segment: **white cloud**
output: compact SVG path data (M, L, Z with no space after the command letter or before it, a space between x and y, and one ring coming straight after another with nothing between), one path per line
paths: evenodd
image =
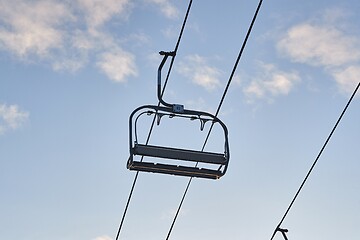
M242 85L242 76L240 74L236 74L233 76L233 80L231 81L233 81L235 85L240 86Z
M96 28L102 25L111 18L115 15L121 15L129 4L129 0L77 0L80 6L86 13L85 17L89 28Z
M74 58L75 59L66 58L64 59L54 60L54 62L52 65L54 70L64 70L64 69L72 71L76 71L81 68L83 67L84 63L82 60Z
M24 122L28 119L29 115L29 113L25 111L21 111L17 105L12 105L0 104L0 134L2 134L11 129L14 130L20 128Z
M147 0L148 2L156 4L160 7L161 12L167 17L170 18L174 18L178 17L179 13L176 7L168 0Z
M259 69L262 71L257 78L253 79L243 90L246 95L250 98L256 97L257 98L268 98L275 97L281 95L288 95L294 87L296 83L300 81L299 75L295 72L286 72L278 70L275 65L269 64L265 64L261 63Z
M177 209L170 209L168 210L164 210L161 215L161 219L166 220L168 220L173 219L177 211ZM185 217L184 216L188 215L189 211L190 210L185 209L181 209L180 213L179 211L179 216Z
M97 63L98 67L112 80L116 82L125 82L127 76L136 76L137 72L134 61L135 57L130 53L120 49L116 51L106 52L101 55L99 60Z
M271 80L263 82L265 87L271 94L275 96L278 95L288 95L294 84L296 82L300 79L298 75L295 73L275 72L274 72L272 76Z
M207 65L205 58L195 54L196 55L191 55L186 57L186 62L180 62L179 72L185 76L190 78L194 83L204 88L209 91L211 91L221 86L221 84L219 80L220 72L217 68Z
M360 60L360 49L357 47L360 43L359 39L347 35L342 31L333 26L321 25L317 25L308 23L304 23L295 26L289 29L279 42L277 48L283 53L292 59L293 61L318 66L330 67L339 66Z
M200 110L208 112L214 112L214 108L213 110L202 97L198 97L200 98L189 100L188 99L185 103L185 107L188 109L193 109Z
M259 81L251 81L249 85L244 89L244 92L249 96L255 96L259 98L261 98L263 97L265 93L265 89L264 89Z
M96 238L92 240L112 240L112 238L106 235L104 235L102 236L96 237Z
M339 87L340 91L341 91L348 94L348 93L352 93L359 82L360 80L360 66L351 66L344 69L336 70L332 73Z
M125 17L129 12L130 0L79 0L71 2L67 1L45 0L36 1L16 0L12 1L0 0L0 49L15 55L20 61L41 62L45 62L54 68L54 70L66 70L75 71L90 63L92 58L99 59L97 65L109 78L118 82L125 82L127 77L136 75L136 71L135 56L128 52L123 51L121 40L117 40L103 29L103 25L112 18L116 16ZM144 41L145 36L138 36L132 39L132 45L140 41ZM118 64L116 70L114 64Z
M49 56L49 51L62 48L65 40L65 35L60 26L64 21L64 20L69 21L73 20L73 16L69 12L64 4L54 1L44 1L30 2L17 0L11 1L1 0L0 16L0 44L1 48L5 48L23 58L30 54L34 54L43 57Z
M293 26L282 36L277 45L279 52L288 57L293 61L322 68L327 73L331 75L337 84L340 91L346 94L353 91L358 81L360 61L360 37L355 35L350 35L349 22L346 20L350 13L338 8L325 9L316 19Z

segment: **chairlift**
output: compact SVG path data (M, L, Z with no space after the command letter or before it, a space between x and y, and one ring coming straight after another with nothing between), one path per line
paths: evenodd
M166 61L169 56L174 57L176 52L165 52L161 51L160 54L164 56L158 68L158 80L157 93L160 105L148 105L140 106L132 112L129 118L129 146L130 156L127 163L127 168L131 170L175 175L180 176L194 177L212 179L218 179L226 173L229 161L229 154L228 131L224 123L217 117L207 112L185 109L183 105L177 104L171 104L166 102L162 99L161 88L161 71ZM138 119L143 116L152 116L156 118L157 125L160 124L162 117L167 116L171 119L174 118L186 118L190 120L200 120L200 130L203 130L207 122L220 125L224 134L224 153L214 152L198 151L179 148L150 145L143 143L139 143L137 128ZM207 166L205 167L199 167L200 162ZM188 164L194 162L193 166ZM141 160L135 160L136 157ZM147 161L143 160L145 156ZM161 159L165 161L158 161Z

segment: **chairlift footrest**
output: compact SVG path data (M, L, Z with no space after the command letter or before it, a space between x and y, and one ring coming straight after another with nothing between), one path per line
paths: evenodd
M213 179L219 179L223 174L221 171L203 168L192 167L182 166L171 165L156 163L142 162L134 161L127 167L131 170L146 172L160 173L165 174L181 176L194 177Z

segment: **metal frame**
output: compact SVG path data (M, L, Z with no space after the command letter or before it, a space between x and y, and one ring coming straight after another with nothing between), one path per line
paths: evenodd
M224 175L228 166L230 156L229 152L228 133L227 128L223 122L212 114L205 112L184 109L182 113L174 115L172 109L167 107L150 105L144 105L134 110L129 117L129 148L130 156L126 167L131 170L169 174L183 176L188 176L204 178L217 179ZM222 127L224 134L224 153L216 153L173 148L158 146L139 144L137 140L137 132L133 130L134 122L136 124L138 117L145 113L164 114L168 114L171 116L183 117L193 119L200 119L200 121L211 121L215 124L218 123ZM217 171L213 169L184 166L178 165L171 163L171 160L177 160L189 162L198 162L204 163L218 167ZM169 164L161 164L154 162L137 161L133 159L135 155L156 158L170 159ZM132 139L135 134L135 140Z
M217 179L224 175L228 166L230 156L229 152L228 133L227 127L218 117L206 112L185 109L183 105L177 104L172 104L168 103L162 99L161 84L161 71L169 56L175 57L176 52L165 52L161 51L159 54L164 56L158 69L157 95L159 102L159 106L149 105L140 106L132 112L129 118L129 148L130 156L127 163L127 168L131 170L159 173L182 176L197 177L202 178ZM218 123L223 128L225 142L224 153L216 153L173 148L160 146L153 146L145 144L139 144L137 138L137 128L136 126L138 118L146 113L151 114L155 113L159 124L162 116L167 115L170 117L179 117L188 118L192 120L199 119L201 124L200 130L203 130L204 126L207 121L212 121L212 125ZM170 160L169 164L143 161L143 157L161 158ZM173 162L171 165L171 160L177 160L197 163L194 167L178 165ZM197 167L198 163L204 163L218 167L218 170ZM140 161L133 160L135 155L142 156ZM134 122L134 115L138 114ZM135 141L133 141L133 135L135 133ZM133 125L135 125L135 132L133 129Z

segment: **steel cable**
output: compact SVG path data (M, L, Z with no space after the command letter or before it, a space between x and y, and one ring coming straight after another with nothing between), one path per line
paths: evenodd
M251 32L259 11L261 7L263 0L260 0L251 22L239 53L231 73L224 91L217 109L215 116L217 117L219 113L230 85L234 76L244 50ZM182 206L189 189L190 186L193 179L193 177L190 177L182 197L171 225L167 235L166 240L168 240L169 239L174 226L177 219ZM205 140L201 151L204 151L206 145L213 128L214 124L215 123L212 123ZM195 168L198 164L198 162L195 166Z
M122 217L117 233L116 238L114 239L118 240L122 229L126 214L127 214L128 209L133 193L139 174L138 170L135 175L129 195L127 201ZM190 0L189 3L186 13L177 42L175 46L175 48L174 52L176 53L179 47L181 40L185 27L191 7L192 3L193 0ZM175 58L176 55L172 57L169 67L164 85L162 89L161 96L164 94L169 78L173 65ZM146 146L148 144L153 130L156 117L156 114L155 114L150 127L146 142ZM160 104L160 102L158 102L158 107ZM143 157L141 157L141 162L143 159Z
M281 225L285 219L293 205L301 191L309 177L318 161L324 150L331 138L337 127L344 115L353 99L357 92L360 86L360 82L359 82L354 91L343 110L335 125L334 126L326 140L318 154L316 158L308 172L300 186L298 190L294 196L291 202L282 218L274 231L272 236L270 240L273 240L274 237L278 231L280 229Z

